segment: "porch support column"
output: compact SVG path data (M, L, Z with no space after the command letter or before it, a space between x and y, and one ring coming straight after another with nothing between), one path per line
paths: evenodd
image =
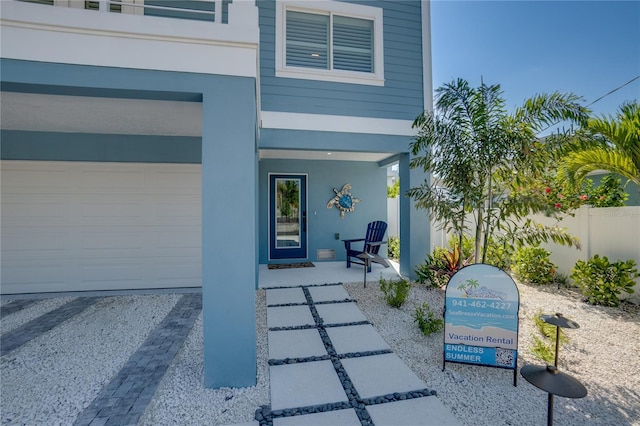
M202 286L204 342L204 386L210 388L252 386L256 384L256 327L255 308L257 227L256 122L256 105L255 78L229 77L221 84L203 93L202 177Z
M427 212L416 208L414 200L403 195L412 187L419 186L428 176L421 169L409 169L410 153L405 153L400 156L399 163L400 195L400 271L403 276L408 276L412 279L416 279L415 267L424 261L427 254L431 252L430 237L430 224Z

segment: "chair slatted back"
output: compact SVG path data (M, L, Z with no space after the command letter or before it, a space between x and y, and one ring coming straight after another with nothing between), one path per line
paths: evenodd
M371 246L369 243L382 241L387 228L387 223L383 221L375 221L368 224L366 236L365 235L364 251L373 254L378 254L379 248L380 250L380 245L375 245Z

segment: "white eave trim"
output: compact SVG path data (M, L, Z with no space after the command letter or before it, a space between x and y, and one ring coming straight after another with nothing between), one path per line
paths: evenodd
M375 118L312 114L265 111L261 111L262 129L279 129L336 132L389 135L402 136L415 136L416 132L412 127L412 120L387 119Z

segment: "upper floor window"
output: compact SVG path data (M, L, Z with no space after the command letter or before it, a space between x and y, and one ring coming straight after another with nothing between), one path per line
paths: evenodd
M384 85L382 25L382 9L373 7L332 1L314 4L323 6L322 10L307 8L304 2L278 1L276 15L276 76L373 85Z

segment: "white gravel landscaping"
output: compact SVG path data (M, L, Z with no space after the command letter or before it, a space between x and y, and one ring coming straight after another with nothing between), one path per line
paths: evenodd
M2 424L40 425L71 424L85 407L89 405L102 388L119 370L131 355L144 341L149 333L169 312L181 295L164 295L109 297L102 299L75 317L3 357L0 361L1 379L0 383Z
M519 352L518 368L528 364L545 365L531 354L532 333L537 333L532 318L539 308L546 314L561 313L580 324L580 329L568 330L569 343L560 348L559 368L582 382L588 390L588 395L580 400L555 397L554 422L559 425L640 425L640 309L632 306L626 310L589 305L583 302L574 290L551 287L539 288L519 284L520 295ZM365 315L391 347L432 389L438 391L438 397L464 425L541 425L547 422L547 394L530 384L518 373L518 387L513 386L513 370L448 363L442 372L443 332L425 337L413 321L412 315L418 305L426 302L441 315L444 299L444 290L427 290L424 286L414 285L407 302L401 309L395 309L386 305L377 284L369 284L365 290L360 282L344 285Z
M173 307L182 294L108 297L56 328L2 358L0 362L1 421L3 425L26 424L30 425L71 424ZM530 353L533 342L531 335L536 332L532 317L540 308L544 314L561 313L580 324L580 329L565 331L571 341L560 350L560 369L581 381L589 391L587 397L580 399L555 398L554 422L559 425L640 425L640 308L631 306L625 309L594 306L583 303L574 289L520 285L519 368L527 364L544 365ZM442 312L444 292L414 284L406 304L400 309L390 308L384 301L377 283L369 283L365 290L361 282L343 285L359 308L393 350L428 386L464 425L543 425L547 419L547 394L530 384L518 373L518 387L513 387L513 370L448 363L442 372L443 333L425 337L413 322L413 314L417 306L427 301L438 314ZM253 421L256 408L269 404L268 352L265 290L257 290L256 295L257 349L257 386L238 389L205 389L203 385L203 358L202 315L198 319L160 385L139 424L144 425L227 425ZM3 319L1 326L3 332L60 305L62 299L47 299Z

